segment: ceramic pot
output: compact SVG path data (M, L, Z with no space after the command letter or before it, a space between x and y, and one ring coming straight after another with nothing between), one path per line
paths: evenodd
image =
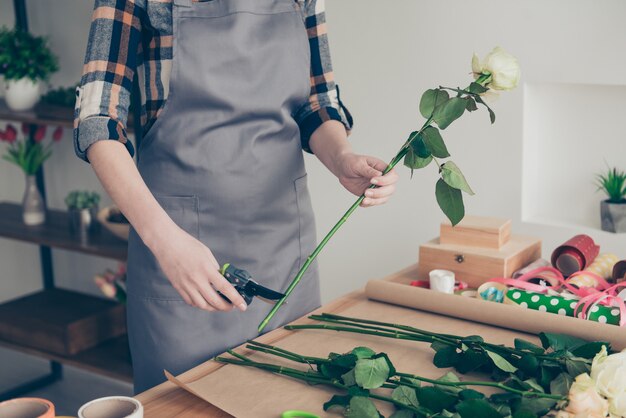
M54 406L51 402L44 399L36 398L17 398L0 403L0 417L7 418L55 418L55 410Z
M45 223L45 205L41 194L38 188L35 175L26 175L26 186L23 197L22 206L23 209L22 214L24 224L31 226L39 225Z
M39 100L41 96L41 82L34 82L26 77L18 80L9 80L5 82L6 87L5 96L6 103L9 108L15 111L24 111L32 109Z
M94 207L82 209L73 209L71 208L68 210L70 222L70 229L73 235L79 238L81 242L88 242L89 236L97 230L99 225L97 219L98 207L94 205Z
M601 212L602 230L615 233L626 233L626 201L619 203L611 203L605 200L601 202Z
M103 417L112 418L143 418L143 407L141 403L134 398L119 396L113 396L111 397L105 397L91 401L81 407L78 412L79 418L99 418Z

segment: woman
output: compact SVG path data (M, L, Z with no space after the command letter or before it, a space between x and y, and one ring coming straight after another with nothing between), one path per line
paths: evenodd
M281 292L316 244L314 219L308 190L302 150L314 153L347 190L359 196L372 182L381 188L369 190L364 206L382 205L394 192L396 172L381 176L386 165L382 160L353 153L346 138L352 122L341 104L333 78L326 36L323 0L217 0L198 2L187 0L96 0L82 81L78 90L75 145L77 155L92 165L103 186L131 223L128 252L128 328L137 393L164 381L163 368L177 374L257 335L256 327L269 308L259 301L249 306L219 272L220 263L229 262L252 273L261 284ZM318 273L314 265L272 324L278 326L307 313L320 305ZM137 71L142 91L142 119L145 135L139 147L137 166L132 161L133 148L125 133L133 75ZM228 303L217 294L218 290L233 303Z

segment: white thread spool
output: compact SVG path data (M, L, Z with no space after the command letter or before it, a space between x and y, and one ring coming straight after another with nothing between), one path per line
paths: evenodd
M452 294L454 293L455 279L455 273L451 271L446 270L436 269L429 272L430 289L433 290L444 293Z
M143 418L143 407L140 402L133 398L121 396L113 396L111 397L106 397L93 400L87 403L80 408L78 412L79 418L99 418L103 417L110 418Z

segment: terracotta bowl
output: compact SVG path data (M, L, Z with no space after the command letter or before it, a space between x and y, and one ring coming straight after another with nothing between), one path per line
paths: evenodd
M128 240L129 232L130 228L130 224L124 223L112 222L108 220L111 214L120 213L118 208L115 206L109 206L101 209L98 213L97 218L102 225L115 235L121 239Z

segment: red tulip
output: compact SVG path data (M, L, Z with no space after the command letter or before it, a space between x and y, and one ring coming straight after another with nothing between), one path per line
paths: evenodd
M62 139L63 135L63 129L60 125L59 127L57 127L53 133L52 137L54 142L58 142Z
M22 132L25 136L28 136L30 131L30 124L23 122L21 126L21 130Z
M15 142L17 138L17 130L12 125L8 125L5 132L4 133L4 140L11 144Z
M43 141L44 137L45 139L46 130L46 126L44 125L40 126L39 126L35 132L34 137L34 141L38 143Z
M6 139L6 132L4 131L0 131L0 141L5 141Z

